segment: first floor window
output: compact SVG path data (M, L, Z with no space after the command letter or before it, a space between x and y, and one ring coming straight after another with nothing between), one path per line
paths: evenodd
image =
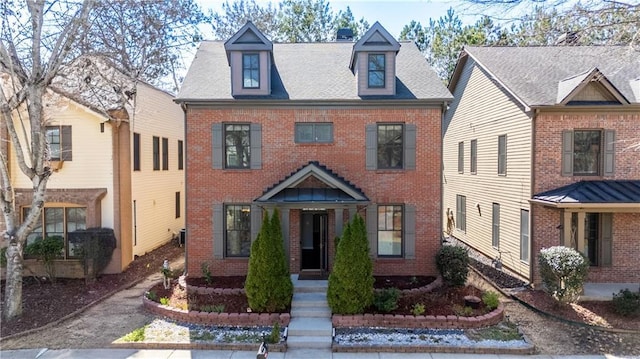
M226 256L231 257L248 257L250 253L251 241L251 212L250 205L225 205L225 232Z
M69 234L77 230L81 230L86 229L86 207L45 207L41 213L32 232L28 235L26 246L48 237L58 239L63 242L64 246L59 258L77 258L80 254L76 245L69 241ZM23 221L29 213L30 207L23 207Z
M500 205L496 203L493 203L492 208L492 246L498 248L499 248L500 244Z
M457 230L466 231L466 196L456 195L456 217L455 221Z
M175 218L180 218L181 216L181 193L179 192L175 192Z
M377 150L378 154L377 159L377 168L382 169L402 169L404 156L403 149L403 124L378 124L377 129Z
M224 139L225 137L225 159L226 161L225 168L250 168L250 124L227 124L225 127Z
M383 205L378 207L378 256L383 256L402 257L403 220L403 207L399 205Z
M521 210L520 213L520 260L525 262L529 262L529 210Z

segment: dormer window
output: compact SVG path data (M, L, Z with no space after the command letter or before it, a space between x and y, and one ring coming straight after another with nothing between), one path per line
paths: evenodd
M385 88L385 54L368 54L368 88Z
M260 61L258 53L249 53L247 54L243 54L243 88L260 88Z

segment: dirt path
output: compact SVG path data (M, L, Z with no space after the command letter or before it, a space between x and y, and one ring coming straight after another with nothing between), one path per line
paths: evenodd
M30 348L48 348L52 349L67 348L102 348L107 347L114 341L135 329L143 326L152 320L153 316L144 310L142 306L142 296L146 290L162 280L161 273L155 273L132 287L117 293L105 300L95 305L78 315L60 323L51 328L37 331L33 333L12 339L3 340L1 344L2 350ZM181 268L184 264L184 258L171 263L171 268Z
M154 318L143 309L141 297L146 290L162 279L159 273L151 276L134 286L118 293L80 314L53 327L20 337L1 341L2 350L29 348L95 348L108 347L113 341L150 322ZM516 323L529 340L536 346L539 354L556 355L587 354L640 355L640 335L603 332L597 330L569 325L540 315L513 301L503 297L505 304L505 315L511 321ZM494 289L474 273L470 273L470 283L484 289ZM174 261L171 268L179 268L182 264Z

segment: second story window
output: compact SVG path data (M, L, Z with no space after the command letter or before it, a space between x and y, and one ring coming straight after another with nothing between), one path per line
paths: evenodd
M470 147L470 171L473 175L477 173L477 140L473 139L475 140L471 140Z
M252 54L243 54L242 58L243 66L242 70L243 76L243 88L260 88L260 65L259 54L254 53Z
M385 87L385 54L368 54L368 87L373 88L381 88Z
M153 170L160 170L160 138L156 136L153 136Z
M403 169L403 125L399 124L379 124L377 127L377 150L378 154L377 159L377 168L382 169Z
M333 123L295 123L295 143L329 143L333 142Z
M464 142L459 142L458 145L458 173L463 173L464 171Z
M502 135L498 137L498 175L506 175L507 157L507 139L506 135Z
M162 170L168 170L169 163L169 159L168 152L169 152L168 145L168 139L166 138L162 138Z
M250 124L227 124L225 127L224 139L225 137L225 168L250 168Z
M184 147L183 142L182 140L178 140L178 170L183 170L184 168Z
M72 137L71 126L46 126L46 139L49 149L50 156L49 160L54 161L72 161Z
M133 170L136 171L140 171L141 167L140 156L140 134L138 133L134 133L133 136Z
M601 166L600 162L601 158L601 130L574 130L573 159L573 171L574 175L599 175Z

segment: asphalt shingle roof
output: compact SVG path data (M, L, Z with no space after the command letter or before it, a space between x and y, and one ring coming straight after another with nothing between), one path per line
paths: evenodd
M252 96L246 98L259 99L286 100L363 100L357 94L356 77L349 67L354 42L328 42L326 43L273 43L272 92L270 96ZM231 95L231 86L230 69L224 47L224 43L220 41L202 41L177 97L177 101L185 101L230 100L235 98ZM380 98L406 100L410 99L431 100L452 100L452 95L442 83L413 42L403 42L396 58L396 96L385 96Z
M632 81L640 76L640 52L627 46L548 46L544 47L464 47L467 53L521 99L527 106L545 106L557 104L558 88L560 81L568 79L596 68L606 76L609 81L632 103L640 103L639 94L632 91Z
M574 183L534 195L533 200L548 202L558 204L575 204L580 203L584 204L625 203L637 203L640 209L640 180L597 180L593 181L582 181Z

